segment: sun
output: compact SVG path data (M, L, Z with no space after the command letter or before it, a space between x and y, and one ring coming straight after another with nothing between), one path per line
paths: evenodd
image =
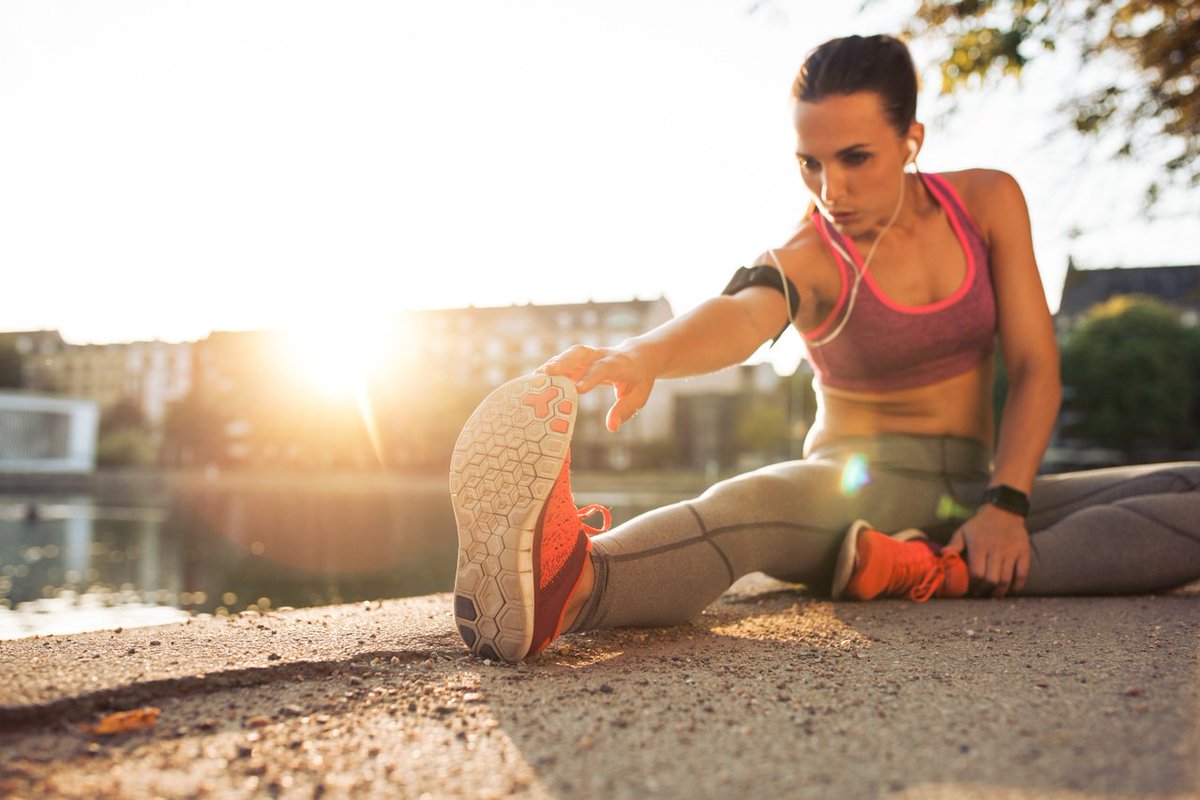
M285 358L294 374L315 391L331 399L359 398L365 391L371 377L379 368L386 339L384 326L360 319L345 319L335 320L326 318L316 322L289 326L283 330Z
M296 374L317 393L335 401L353 401L361 417L377 459L383 464L384 458L369 389L372 379L378 376L388 355L388 347L393 346L403 326L399 320L385 320L365 313L356 318L325 316L300 324L288 326L283 331L284 357Z

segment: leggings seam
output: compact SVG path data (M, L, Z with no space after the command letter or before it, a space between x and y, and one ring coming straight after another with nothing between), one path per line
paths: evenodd
M1085 494L1075 495L1066 502L1054 506L1044 507L1040 506L1030 515L1035 518L1075 506L1081 508L1091 506L1087 501L1100 494L1114 489L1116 485L1106 485ZM1147 475L1129 479L1121 487L1126 487L1139 480L1159 477L1166 475L1183 482L1187 488L1187 493L1196 490L1198 484L1188 479L1186 475L1176 472L1155 472ZM1134 497L1141 497L1147 495L1127 493L1119 497L1115 498L1113 502ZM1178 490L1173 493L1186 493ZM1159 492L1155 494L1163 494L1166 492Z
M1159 525L1164 529L1193 543L1200 545L1200 541L1190 533L1138 510L1127 506L1117 506L1122 510Z
M724 552L712 539L708 530L701 516L691 503L684 503L685 507L692 513L701 531L701 538L709 543L717 553L726 567L730 583L737 579L733 568L728 558Z
M730 525L707 532L707 538L711 538L721 534L771 527L781 527L797 531L816 530L826 530L817 526L778 521L751 523L739 525ZM631 553L614 554L604 556L610 561L623 561L662 553L688 546L702 540L706 540L705 536L661 545L656 547Z

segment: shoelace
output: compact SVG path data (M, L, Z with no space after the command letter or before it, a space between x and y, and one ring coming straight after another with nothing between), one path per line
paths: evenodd
M611 513L607 508L598 504L593 504L577 509L577 514L583 530L590 536L605 532L611 527ZM592 526L585 522L586 519L596 513L602 514L603 518L603 526L598 528Z
M929 570L923 580L909 592L909 598L915 602L924 602L931 598L944 582L945 576L945 564L943 558L935 555L935 565L933 569Z
M900 594L904 587L910 584L914 584L906 595L915 602L924 602L931 598L944 583L946 572L944 556L934 553L934 566L928 567L923 559L914 557L899 562L888 592L893 596Z

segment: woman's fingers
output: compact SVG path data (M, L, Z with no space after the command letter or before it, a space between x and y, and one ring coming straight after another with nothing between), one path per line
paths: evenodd
M993 597L1000 598L1004 597L1009 590L1015 570L1015 564L1012 560L1005 558L1000 563L994 581L994 589L992 593Z
M1023 589L1027 580L1031 558L1031 551L1028 534L1022 523L993 515L991 511L981 511L977 516L960 527L945 547L942 552L964 552L967 563L971 594L975 596L991 595L998 598Z
M949 542L942 549L943 553L951 552L961 554L965 546L964 528L960 526L955 532Z
M582 395L603 384L613 385L616 399L606 415L606 428L613 433L646 404L654 379L646 375L637 361L624 354L606 349L576 345L545 362L537 371L549 375L564 375L576 382L576 390Z
M1031 558L1029 552L1026 552L1018 558L1015 569L1015 576L1012 588L1014 592L1019 592L1023 590L1026 584L1028 577Z
M610 408L606 417L606 428L611 432L616 432L622 424L634 416L645 404L650 393L639 384L621 384L614 387L616 400Z
M987 578L990 555L985 549L968 545L967 556L971 593L975 596L981 596L987 593L991 586Z
M610 384L616 387L635 385L639 380L636 365L628 356L606 352L602 356L591 362L588 369L577 381L577 390L581 393L585 393L602 384ZM624 390L618 389L618 394L623 394Z
M577 382L583 378L594 362L603 357L606 351L582 345L575 345L550 359L535 371L551 375L564 375ZM582 392L587 390L578 389Z

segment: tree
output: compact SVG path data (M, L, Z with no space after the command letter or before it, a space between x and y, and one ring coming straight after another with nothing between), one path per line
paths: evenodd
M140 404L131 398L124 398L104 409L100 417L97 448L97 463L103 467L126 467L149 466L157 460L158 448Z
M1160 142L1165 136L1180 145L1164 164L1167 179L1183 178L1194 187L1200 183L1200 9L1193 0L1080 0L1070 3L1047 0L921 0L906 33L910 36L946 42L946 51L941 61L943 94L977 83L981 84L995 75L1018 76L1028 62L1069 42L1078 50L1082 64L1112 55L1133 69L1114 70L1114 77L1093 90L1066 97L1074 128L1082 133L1118 132L1123 140L1117 154L1130 157L1145 149L1147 142ZM1154 182L1147 191L1151 202L1159 196L1163 186Z
M144 467L153 465L158 459L158 449L151 434L147 431L136 428L121 428L100 436L97 446L96 460L100 467Z
M1184 327L1176 310L1156 300L1135 296L1118 296L1092 309L1080 327L1069 336L1062 349L1064 383L1070 388L1072 408L1082 417L1068 432L1103 446L1119 448L1129 455L1138 447L1154 447L1175 450L1194 446L1200 433L1200 421L1195 413L1200 396L1200 330Z

